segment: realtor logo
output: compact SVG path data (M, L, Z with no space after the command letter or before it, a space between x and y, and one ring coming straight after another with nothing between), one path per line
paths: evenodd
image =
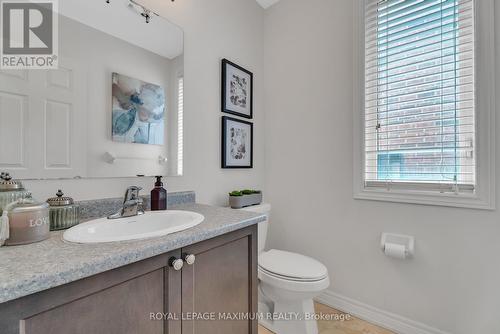
M1 57L0 68L5 69L46 69L57 68L58 34L58 27L57 0L40 0L22 1L0 0L1 8L1 34L2 40L0 54Z

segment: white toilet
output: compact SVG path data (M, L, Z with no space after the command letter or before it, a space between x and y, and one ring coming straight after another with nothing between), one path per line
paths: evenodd
M261 315L260 324L277 334L318 334L317 324L314 318L314 309L313 298L328 288L330 282L326 267L315 259L299 254L273 249L264 252L271 208L269 204L260 205L244 208L242 210L265 214L268 219L264 222L260 223L258 227L258 245L259 311Z

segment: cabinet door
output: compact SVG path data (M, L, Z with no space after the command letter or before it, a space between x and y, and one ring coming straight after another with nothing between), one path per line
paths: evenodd
M257 306L257 239L256 226L245 229L181 249L184 256L193 254L197 257L193 265L185 264L182 270L182 305L183 317L182 334L257 334L257 322L250 317L255 314ZM243 317L239 319L234 319L235 315ZM250 316L247 320L244 316Z
M181 282L181 273L168 267L168 261L171 256L180 256L180 251L139 262L33 295L0 305L0 328L2 333L49 334L59 333L72 334L181 334L181 321L167 320L157 314L180 313L181 299L179 289Z
M146 334L163 334L163 321L152 321L149 317L149 312L163 312L163 268L150 273L96 293L22 320L22 325L25 334L57 333L129 334L141 333Z

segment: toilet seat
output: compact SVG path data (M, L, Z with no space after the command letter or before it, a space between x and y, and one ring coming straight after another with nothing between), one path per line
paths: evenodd
M320 281L328 277L328 273L327 269L323 264L312 258L300 254L279 250L273 249L259 255L258 263L260 270L271 276L281 279L299 282L313 282Z
M260 281L264 283L277 289L289 291L295 293L312 293L321 291L325 289L330 285L330 281L328 276L322 279L314 281L299 281L277 275L272 274L261 269L260 267L258 270L258 277Z
M289 281L298 282L315 282L320 281L326 277L308 279L304 279L286 276L277 274L269 271L259 266L258 269L258 270L267 275L276 278Z

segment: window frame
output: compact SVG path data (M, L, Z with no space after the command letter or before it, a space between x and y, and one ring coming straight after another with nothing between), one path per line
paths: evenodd
M476 56L475 60L476 84L475 131L476 135L476 186L474 192L466 193L441 192L412 186L411 182L398 182L398 187L367 187L365 180L365 145L364 130L365 102L364 79L365 59L364 55L365 43L365 30L364 26L365 12L365 0L354 0L353 5L354 22L353 33L353 48L354 52L353 69L354 88L353 101L353 186L354 198L357 199L407 203L494 210L496 202L495 197L495 93L496 69L495 65L494 0L475 0L475 22Z

